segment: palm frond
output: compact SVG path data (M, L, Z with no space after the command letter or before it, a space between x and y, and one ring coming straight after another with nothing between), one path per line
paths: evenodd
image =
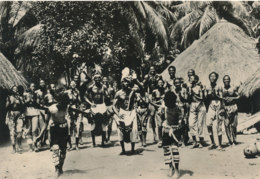
M134 1L133 4L134 6L142 17L145 18L146 18L146 14L143 6L141 2L139 1Z
M199 38L198 34L200 22L200 20L196 20L198 21L195 21L186 28L184 32L182 37L181 44L185 49L189 47L193 42L195 40Z
M232 4L233 8L235 14L241 18L246 18L250 17L250 8L251 8L250 6L245 4L245 3L237 1L231 1L230 3Z
M200 18L203 14L204 13L200 10L195 10L197 11L193 11L188 14L182 18L176 23L171 31L170 38L173 39L180 34L182 34L188 26L189 26L195 21L197 21L197 19L201 19Z
M163 45L163 47L167 49L168 47L168 43L167 32L165 26L163 22L163 18L157 13L155 9L154 9L145 2L141 2L144 7L145 11L147 15L147 22L149 27L152 31L158 38L161 43L159 44Z
M188 1L184 2L180 4L171 6L170 8L175 12L175 11L180 12L184 12L185 14L189 13L193 10L195 9L192 9L191 4L190 3L192 2L186 2Z
M166 18L166 19L170 20L177 21L177 15L169 10L169 9L162 4L160 3L158 3L158 5L156 7L157 12Z
M217 15L215 11L211 6L207 6L204 13L203 14L200 21L200 25L199 36L201 36L207 31L215 24L217 19Z
M18 23L25 15L29 10L31 7L31 6L30 2L24 1L26 2L19 1L17 2L13 2L12 7L11 5L11 9L9 23L10 25L11 23L14 28Z

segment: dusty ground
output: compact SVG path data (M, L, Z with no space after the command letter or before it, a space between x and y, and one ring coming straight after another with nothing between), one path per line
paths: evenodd
M133 155L119 156L120 148L115 131L114 130L112 138L112 143L109 147L103 148L98 147L94 148L91 147L91 139L88 137L83 137L84 143L80 151L74 151L68 152L64 167L64 174L59 178L92 178L90 179L115 178L167 178L167 167L164 165L163 150L158 148L156 144L152 144L152 138L151 131L149 131L148 140L149 145L145 148L141 148L137 143L137 154ZM181 161L180 166L181 178L185 179L192 178L196 178L200 179L207 178L226 178L247 179L260 178L260 158L249 159L245 159L243 155L243 148L247 145L253 143L260 134L253 135L239 135L238 140L240 144L234 147L226 146L224 151L208 151L207 148L199 149L191 149L187 147L180 148ZM29 153L26 144L23 145L24 151L22 154L10 154L10 144L1 145L0 151L1 155L0 174L0 178L21 178L25 179L32 178L53 178L54 168L51 159L51 154L49 150L42 151L37 153ZM130 144L126 144L126 150L130 150ZM100 137L97 137L97 143L100 143ZM89 131L85 131L85 136L88 136ZM226 136L224 138L224 145L227 141Z

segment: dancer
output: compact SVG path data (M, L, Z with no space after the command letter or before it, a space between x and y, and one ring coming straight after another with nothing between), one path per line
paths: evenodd
M204 137L203 128L206 121L206 108L204 102L203 90L202 90L201 86L197 83L198 81L199 80L197 74L196 76L192 75L190 78L191 85L188 90L189 95L191 99L190 109L189 118L189 124L190 134L193 140L193 144L192 148L202 147L206 145L204 141Z
M237 128L236 130L237 125L238 109L236 104L238 99L239 99L238 88L230 85L231 80L229 75L225 75L223 78L224 87L223 90L224 107L226 112L226 118L224 124L225 124L226 134L229 141L230 145L236 145L237 143L236 138L236 134Z
M141 145L144 147L146 147L146 143L147 129L147 123L150 117L149 112L150 112L148 108L149 102L148 95L146 93L138 91L138 88L136 91L137 98L136 101L137 110L136 108L137 118L137 119L139 135L141 141Z
M211 143L211 147L210 145L209 150L211 150L217 148L220 150L222 150L222 124L225 112L224 109L222 98L222 92L220 87L218 85L217 87L217 82L219 75L215 72L213 72L209 74L210 86L206 88L206 96L209 100L209 106L207 116L207 124L208 132L210 137ZM217 127L216 125L217 130L218 140L219 144L218 147L216 146L213 134L213 124L214 120L217 120Z
M107 107L105 103L105 98L108 96L107 87L101 83L101 74L98 72L96 72L93 77L93 79L94 83L90 86L88 90L88 94L85 98L85 102L86 101L92 106L89 110L88 120L91 125L91 132L93 147L96 147L95 136L102 136L101 146L104 147L104 143L106 140L106 127L108 123L107 111Z
M152 66L150 68L149 74L145 76L143 83L145 88L145 93L146 91L149 95L150 101L152 98L152 93L155 89L157 85L158 78L158 74L156 73L155 68L156 67ZM152 128L153 134L153 139L155 143L156 141L156 127L155 116L155 112L156 110L154 106L150 104L149 107L150 120L149 120L151 128Z
M81 117L80 117L78 112L73 111L69 110L66 116L66 117L68 124L69 131L68 135L70 136L68 141L69 145L69 148L67 149L71 150L72 149L71 136L74 136L75 138L76 147L75 145L76 150L79 150L79 145L78 147L79 141L79 137L80 135L83 131L83 127L81 121ZM72 108L77 108L77 110L80 106L80 102L81 102L79 91L77 90L75 81L71 81L70 85L70 89L64 92L66 93L70 101L69 107Z
M22 98L23 97L18 94L18 90L16 86L13 86L11 89L11 94L7 97L6 106L7 112L6 119L6 123L8 126L10 134L10 137L12 145L13 148L12 153L16 153L18 150L20 153L21 149L22 133L23 121L24 115L23 117L24 107L24 102Z
M109 143L110 143L110 138L112 131L113 117L114 113L113 108L113 101L115 94L116 89L115 89L109 84L108 79L107 77L103 77L103 84L107 90L107 96L105 98L105 103L107 107L107 115L108 119L107 132L106 142Z
M170 166L169 167L169 171L168 176L171 177L174 173L174 178L178 178L179 176L179 161L180 161L178 148L180 137L180 132L182 129L182 121L183 115L181 111L176 104L177 97L175 93L172 91L167 91L164 99L166 110L166 119L163 123L163 129L162 142L165 160L165 164Z
M49 108L48 106L47 115L48 121L52 121L50 125L50 127L51 143L50 143L52 155L53 163L55 167L55 173L56 177L59 177L63 172L63 166L66 156L67 142L69 138L68 131L68 124L65 116L67 115L67 107L70 102L70 99L69 99L67 94L63 93L60 93L57 97L57 103L52 104Z
M35 146L38 132L39 122L39 117L40 113L38 109L38 104L37 99L38 101L35 91L35 84L33 83L31 83L28 91L24 93L24 100L26 108L25 113L25 121L26 129L24 132L27 139L27 142L30 148L30 151L34 151L32 150L38 151L37 146Z
M159 78L157 88L153 91L152 96L152 104L151 102L149 103L154 105L156 110L155 113L155 118L156 124L158 131L158 140L159 138L158 146L159 148L162 147L162 124L165 119L165 112L164 101L163 101L165 93L164 82L161 78L160 80Z
M122 72L122 76L121 80L122 84L122 89L118 91L117 90L113 104L113 109L116 115L115 120L117 124L118 128L118 134L120 143L122 150L123 151L119 154L124 156L125 152L125 149L124 142L131 142L131 153L134 154L135 152L135 143L137 140L138 136L137 127L136 112L134 108L134 101L137 97L136 95L136 91L130 86L131 82L138 85L138 87L143 91L142 84L137 80L135 72L131 75L129 68L125 68Z

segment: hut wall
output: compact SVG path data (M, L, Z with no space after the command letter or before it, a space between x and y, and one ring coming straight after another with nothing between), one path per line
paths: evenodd
M0 144L5 142L9 140L9 131L7 125L5 123L6 113L5 106L7 94L7 91L3 89L0 89L0 101L1 99L0 106Z
M260 111L260 89L257 89L251 97L250 96L251 100L249 101L251 101L252 113L253 114L259 111Z

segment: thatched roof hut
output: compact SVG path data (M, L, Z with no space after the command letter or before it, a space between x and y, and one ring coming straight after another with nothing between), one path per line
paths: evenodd
M253 75L249 76L247 80L242 84L239 90L239 91L242 96L251 97L256 91L260 89L260 69L258 69Z
M27 86L27 82L24 77L20 74L6 57L0 52L0 87L4 89L10 89L13 87L11 86L17 85L15 86L22 85L25 89Z
M196 41L188 48L177 57L171 64L176 67L176 76L187 78L187 71L192 68L196 71L200 78L200 81L204 84L209 84L208 76L212 71L216 71L219 75L219 83L222 84L222 79L224 75L230 75L232 84L239 85L243 82L250 76L258 69L260 68L260 60L259 55L256 49L256 43L254 39L249 37L244 33L242 29L235 25L222 20L214 26L198 40ZM168 74L167 69L161 74L165 79L169 78Z

